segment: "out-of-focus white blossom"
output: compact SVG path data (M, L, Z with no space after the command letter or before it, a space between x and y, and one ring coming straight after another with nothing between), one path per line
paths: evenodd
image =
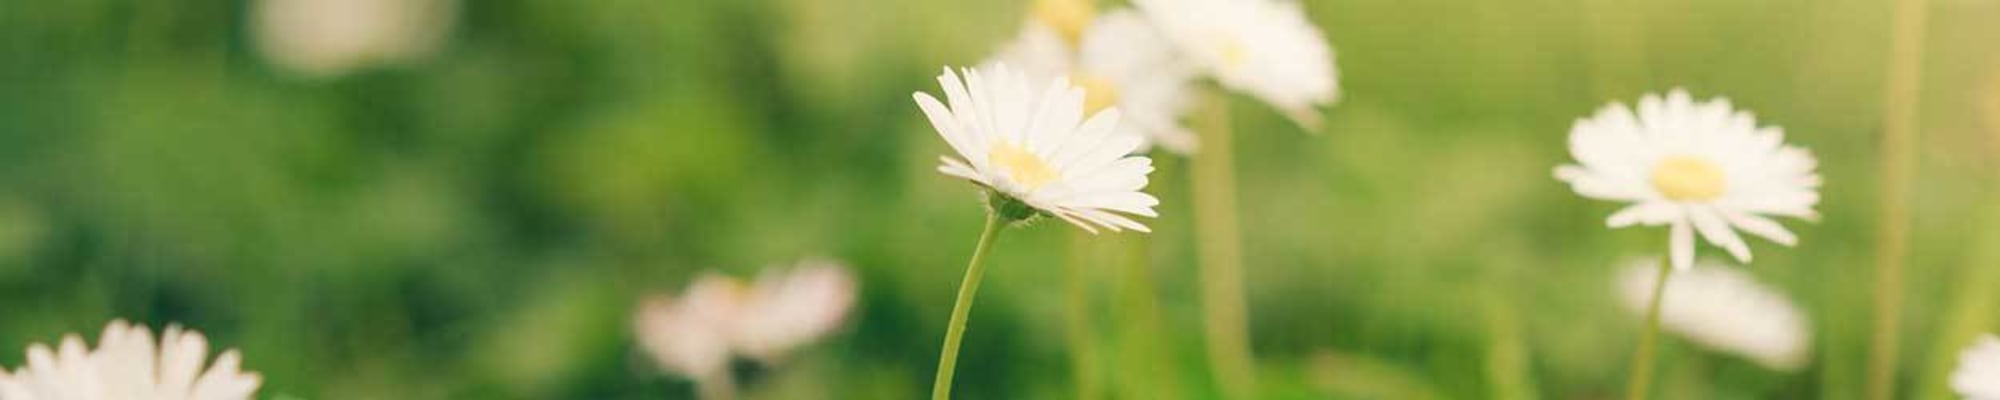
M1768 368L1783 371L1793 371L1803 366L1808 359L1811 340L1806 316L1784 295L1757 282L1753 277L1737 268L1704 262L1694 268L1674 271L1667 282L1660 310L1660 322L1665 330L1678 334L1691 342L1719 351L1739 355ZM1631 261L1619 274L1616 285L1626 308L1641 316L1647 312L1660 267L1658 260L1649 258Z
M1726 98L1697 102L1684 90L1673 90L1665 96L1651 95L1641 98L1636 111L1616 102L1606 106L1594 116L1577 121L1569 135L1569 151L1579 163L1556 167L1554 175L1583 197L1631 203L1606 219L1611 228L1668 225L1670 258L1676 268L1687 269L1695 259L1696 233L1743 263L1751 262L1751 251L1738 230L1791 247L1798 238L1770 217L1816 218L1821 178L1816 172L1817 160L1808 150L1784 143L1784 131L1777 127L1758 127L1751 114L1734 109Z
M2000 400L2000 339L1989 334L1978 339L1976 343L1964 350L1960 355L1958 366L1951 376L1950 386L1959 394L1970 400Z
M256 48L272 64L307 78L329 78L369 67L404 64L417 61L438 50L449 35L456 19L457 0L257 0L253 6L252 14Z
M753 285L733 278L711 273L701 275L679 297L659 296L643 301L635 318L639 343L662 367L699 380L726 380L730 361L739 356L770 362L779 362L786 353L830 333L843 323L854 302L857 290L856 283L844 267L830 261L808 260L791 269L765 271Z
M1003 63L1020 69L1040 84L1065 76L1085 91L1085 111L1090 114L1113 106L1121 111L1123 118L1116 128L1117 133L1144 138L1141 151L1157 146L1181 154L1191 154L1196 148L1196 135L1179 123L1190 104L1191 84L1198 73L1157 31L1146 19L1130 9L1113 10L1092 21L1082 33L1079 46L1072 46L1064 40L1059 30L1037 18L1026 22L1017 38L984 65L991 66Z
M1134 0L1137 6L1182 53L1225 87L1251 95L1271 105L1309 130L1317 129L1321 120L1319 108L1336 102L1339 97L1339 82L1332 49L1319 28L1313 25L1299 3L1281 0Z

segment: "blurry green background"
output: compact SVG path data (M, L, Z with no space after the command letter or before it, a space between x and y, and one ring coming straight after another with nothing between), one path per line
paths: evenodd
M863 294L846 329L750 381L750 398L915 399L927 391L952 296L981 221L976 189L932 170L944 147L909 99L912 91L933 91L940 66L976 64L1017 29L1026 1L832 0L469 0L459 3L448 40L424 61L311 79L273 66L257 49L249 4L240 1L23 0L0 3L0 365L20 366L26 344L97 331L111 318L190 325L245 353L247 368L265 375L264 396L339 399L516 398L688 398L691 384L656 368L633 344L629 317L640 295L675 291L702 269L752 277L760 267L818 255L848 260L861 279ZM1796 250L1757 241L1751 273L1791 295L1812 317L1814 352L1805 370L1781 374L1673 339L1664 342L1660 393L1666 398L1859 398L1869 333L1875 171L1890 3L1883 0L1327 0L1304 4L1335 47L1346 99L1328 112L1323 132L1305 133L1251 99L1235 99L1252 328L1264 398L1615 398L1621 393L1639 319L1616 307L1610 278L1622 259L1661 253L1663 230L1602 228L1614 204L1581 199L1549 175L1563 161L1568 125L1605 103L1684 86L1700 97L1725 96L1819 155L1825 180L1822 223L1788 222L1803 240ZM1070 226L1050 223L1005 234L973 315L957 384L962 399L1068 398L1073 394L1063 289L1072 276L1090 277L1103 378L1118 398L1213 398L1201 355L1185 160L1167 155L1153 182L1164 203L1147 242L1127 233L1085 245L1099 262L1072 265ZM1900 378L1906 397L1949 398L1942 379L1969 335L2000 329L2000 38L2000 0L1933 0L1927 33L1920 164ZM1158 313L1132 311L1157 299Z

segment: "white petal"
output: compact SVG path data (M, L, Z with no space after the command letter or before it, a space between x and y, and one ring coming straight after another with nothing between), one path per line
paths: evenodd
M170 326L162 336L161 362L159 389L160 393L190 393L195 379L202 370L207 348L207 343L204 337L198 332L182 329L176 326Z
M1750 233L1765 238L1782 245L1789 246L1795 246L1798 238L1792 233L1776 222L1759 216L1727 210L1721 210L1723 216L1729 223Z
M941 104L937 100L927 93L916 93L912 96L934 128L953 150L964 157L971 157L976 154L970 145L974 140L966 135L957 124L956 118Z
M1638 224L1649 226L1663 225L1685 218L1683 208L1675 203L1663 201L1652 201L1629 206L1611 215L1607 220L1608 227L1615 228L1620 228Z
M197 400L237 400L248 399L260 384L260 378L254 375L245 375L240 372L241 354L235 350L229 350L220 355L206 373L201 376L192 389L190 398Z
M1740 262L1747 263L1751 262L1751 255L1747 245L1716 212L1711 206L1689 206L1687 212L1693 225L1702 236L1710 242L1725 249Z

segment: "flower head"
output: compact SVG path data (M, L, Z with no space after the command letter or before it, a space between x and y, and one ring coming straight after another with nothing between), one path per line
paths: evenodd
M639 343L662 367L698 379L707 379L725 373L731 359L731 345L727 329L732 319L740 313L743 289L740 282L722 275L704 274L695 280L679 298L660 296L643 301L635 319Z
M1320 120L1317 108L1338 101L1339 89L1333 53L1322 32L1312 24L1299 3L1278 0L1138 0L1134 3L1157 25L1164 36L1223 86L1252 95L1270 104L1308 129L1316 129Z
M786 352L805 344L838 328L844 320L855 299L856 283L844 268L833 262L822 260L807 260L787 272L766 272L760 275L745 304L748 311L735 321L735 347L746 355L766 361L776 361Z
M1030 14L1032 23L1048 29L1050 33L1056 34L1054 38L1074 44L1079 42L1085 29L1090 25L1096 13L1094 0L1032 0Z
M1976 343L1964 350L1960 355L1959 363L1951 378L1950 385L1957 392L1966 398L1974 400L2000 400L2000 339L1989 334L1978 339Z
M110 323L99 338L99 346L93 351L75 334L66 335L56 350L37 342L28 348L28 364L10 374L0 370L0 399L15 400L51 399L250 399L262 381L258 374L240 371L241 355L235 350L224 351L210 366L203 367L209 345L201 333L169 325L156 345L148 328L118 320Z
M430 53L442 44L452 24L457 0L260 0L253 6L257 49L274 64L305 76L315 78L335 76L364 67L408 62Z
M1017 38L1002 49L988 65L1007 64L1021 69L1039 84L1067 75L1085 91L1085 112L1095 112L1115 106L1121 111L1122 119L1116 128L1119 134L1133 135L1145 139L1140 150L1157 146L1182 154L1193 153L1196 136L1178 122L1189 105L1189 90L1196 73L1142 16L1131 10L1115 10L1093 20L1081 34L1081 46L1072 48L1061 36L1060 29L1036 19L1026 22Z
M1751 251L1736 229L1789 246L1796 244L1797 237L1767 216L1814 219L1821 177L1815 172L1817 160L1805 149L1783 144L1783 131L1776 127L1757 127L1750 113L1733 110L1726 98L1697 103L1683 90L1674 90L1664 97L1649 95L1640 100L1637 113L1621 104L1609 104L1592 117L1576 122L1569 136L1569 150L1579 163L1557 167L1554 174L1584 197L1632 203L1607 219L1610 227L1669 225L1670 258L1677 269L1690 268L1694 256L1695 234L1724 249L1741 262L1751 262Z
M679 297L656 297L643 302L636 318L636 328L641 346L665 368L699 379L710 379L726 374L731 359L738 355L772 363L779 361L785 353L831 332L843 322L855 299L856 285L844 267L828 261L808 260L789 270L767 270L753 285L719 274L703 274Z
M1762 366L1781 371L1793 371L1803 366L1807 359L1811 340L1805 315L1782 294L1757 282L1754 277L1737 269L1704 262L1701 266L1674 272L1667 282L1660 310L1660 320L1665 329L1679 334L1693 342L1715 350L1740 355ZM1627 309L1641 315L1647 312L1660 267L1657 260L1649 258L1632 262L1618 275L1617 288Z
M958 153L959 157L942 156L941 173L968 179L1002 196L998 199L1017 201L1038 212L1056 216L1094 233L1099 228L1147 231L1147 227L1121 214L1154 217L1157 199L1141 191L1153 167L1149 158L1130 155L1142 143L1139 137L1115 134L1120 113L1115 107L1103 110L1084 120L1084 90L1070 85L1067 78L1057 78L1037 92L1027 76L1002 64L990 68L966 69L964 79L948 68L938 77L950 106L923 92L912 95L939 135Z

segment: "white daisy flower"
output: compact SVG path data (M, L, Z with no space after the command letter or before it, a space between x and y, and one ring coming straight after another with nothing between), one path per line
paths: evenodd
M742 308L743 284L732 278L714 274L703 274L678 298L663 296L653 297L643 302L635 319L639 344L662 367L701 381L726 376L731 358L729 327Z
M236 349L225 351L204 369L209 345L201 333L169 325L156 345L148 328L118 320L110 323L99 338L98 348L93 352L76 334L65 335L57 350L36 342L27 349L27 365L11 373L0 371L0 400L130 399L191 399L214 400L250 399L262 381L258 374L240 371L241 355Z
M457 0L259 0L253 6L256 47L272 64L310 78L326 78L371 66L399 64L414 61L433 52L442 45L453 24Z
M1697 103L1684 91L1676 89L1663 98L1652 94L1640 100L1637 113L1621 104L1609 104L1592 117L1576 122L1569 136L1569 149L1580 164L1557 166L1554 175L1585 197L1634 203L1608 217L1607 225L1613 227L1670 225L1670 257L1675 268L1686 269L1693 263L1696 231L1709 242L1726 250L1740 262L1751 262L1751 250L1735 230L1739 229L1790 247L1798 238L1768 216L1814 219L1821 177L1815 173L1817 161L1806 149L1783 144L1783 131L1777 127L1757 127L1750 113L1733 110L1726 98Z
M1660 310L1660 322L1665 329L1676 333L1695 343L1718 351L1740 355L1762 366L1780 371L1795 371L1807 362L1811 341L1807 319L1802 311L1781 293L1757 282L1753 276L1728 266L1704 262L1699 267L1674 272L1667 282ZM1639 315L1646 314L1657 281L1660 266L1657 259L1633 260L1617 277L1617 288L1627 309Z
M1085 90L1071 86L1066 78L1057 78L1037 93L1026 75L1002 65L990 68L966 69L964 80L947 67L938 78L950 107L925 92L912 95L939 135L959 154L958 158L943 156L940 172L967 179L994 191L996 202L1018 202L1031 209L1016 215L1012 204L994 203L995 210L1007 213L1009 220L1019 220L1040 212L1053 215L1094 233L1100 227L1115 231L1130 229L1145 232L1149 228L1121 214L1155 217L1156 198L1141 191L1153 167L1149 158L1130 155L1142 144L1140 137L1114 134L1120 113L1114 106L1083 120Z
M760 275L745 304L746 310L735 322L734 346L744 355L774 363L785 353L833 331L841 326L855 300L856 284L845 268L838 264L823 260L806 260L792 270L781 273L766 272Z
M736 279L712 273L700 276L680 298L656 297L643 302L636 318L636 329L641 346L663 367L699 380L725 379L730 360L738 355L772 363L781 360L784 353L830 333L841 325L855 300L856 284L844 267L829 261L808 260L787 271L768 270L751 286Z
M1951 378L1951 387L1960 395L1973 400L2000 400L2000 339L1989 334L1978 339L1976 343L1964 350L1960 355L1959 363Z
M1136 135L1146 140L1141 146L1142 151L1156 145L1176 153L1189 154L1195 149L1196 135L1178 122L1189 105L1188 94L1195 72L1142 16L1131 10L1115 10L1094 20L1082 34L1080 48L1071 49L1057 29L1039 19L1026 22L1019 36L985 65L1007 64L1021 69L1037 82L1047 82L1066 75L1085 90L1084 112L1092 113L1116 106L1124 116L1116 131L1120 134Z
M1270 104L1308 129L1317 129L1320 119L1318 108L1338 101L1338 80L1333 53L1322 32L1309 21L1302 6L1294 2L1277 0L1135 0L1135 4L1153 21L1166 38L1225 87L1252 95Z

